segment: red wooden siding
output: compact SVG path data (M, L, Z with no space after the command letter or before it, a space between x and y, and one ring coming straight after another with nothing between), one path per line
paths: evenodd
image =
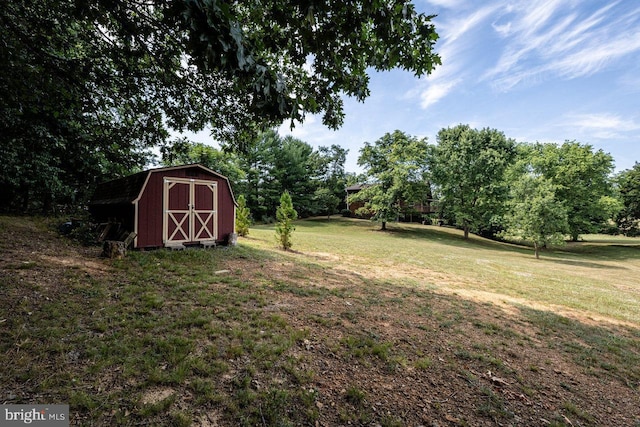
M132 231L138 231L134 246L139 248L164 246L163 237L164 201L164 178L171 178L215 182L217 193L217 215L212 218L205 213L200 214L201 219L209 230L215 230L213 220L217 216L217 241L225 243L234 231L235 221L235 201L228 180L224 177L200 165L186 165L188 166L156 169L104 184L91 208L92 213L100 220L114 219L123 223ZM190 202L190 186L179 183L170 188L169 210L188 210ZM208 211L214 206L213 193L207 185L194 185L195 210ZM203 225L194 219L193 241L205 240L207 233L201 232ZM176 229L176 224L168 221L168 234L171 235ZM187 240L186 236L178 229L175 240ZM129 188L125 185L139 188L138 193L132 189L125 194L121 188ZM180 214L176 212L175 216L180 223ZM187 235L192 232L187 228Z
M230 233L234 232L234 200L226 179L208 173L203 169L180 169L163 172L152 172L142 196L139 201L138 216L138 234L137 247L148 247L163 246L162 236L163 218L163 195L164 177L170 177L212 181L217 183L218 203L218 241L226 241ZM170 209L181 209L180 204L187 206L189 202L188 185L178 185L171 189L172 193L170 199L171 204ZM196 198L197 208L202 208L207 202L207 198L212 196L203 196L204 200ZM201 196L207 192L200 189L197 194ZM175 226L169 228L169 234L173 233Z
M218 184L218 234L224 239L228 238L228 234L235 232L235 202L229 186Z

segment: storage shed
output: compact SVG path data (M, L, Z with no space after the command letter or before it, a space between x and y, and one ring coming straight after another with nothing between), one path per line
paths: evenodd
M214 243L228 243L235 230L235 210L237 205L228 178L199 164L152 169L125 177L99 184L89 205L89 210L97 221L120 223L124 229L135 233L133 248L171 247L193 244L210 245Z

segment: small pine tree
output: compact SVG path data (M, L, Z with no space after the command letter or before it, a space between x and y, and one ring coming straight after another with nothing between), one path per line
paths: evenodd
M276 214L276 238L281 248L285 250L290 249L292 245L291 238L292 233L295 229L293 223L298 217L297 211L293 207L292 199L289 192L285 190L280 197L280 205L277 209Z
M236 231L239 236L246 237L249 233L249 228L251 224L251 214L249 209L246 205L246 200L244 195L240 195L237 200L238 206L236 212L236 219L235 223L236 227Z

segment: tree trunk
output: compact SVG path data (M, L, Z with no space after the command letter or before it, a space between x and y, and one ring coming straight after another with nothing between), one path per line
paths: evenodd
M465 240L469 238L469 227L470 226L466 225L464 227L464 238Z
M124 258L126 255L126 250L125 243L121 241L106 240L103 244L103 249L102 256L107 258L120 259Z
M44 196L43 200L42 209L42 214L45 216L52 213L53 203L53 198L51 194L47 192Z
M386 223L387 222L383 221L381 226L381 230L384 231L386 231Z
M534 247L535 255L536 259L539 259L539 247L537 243L538 242L534 242Z
M20 186L20 193L22 196L22 202L21 200L22 208L22 212L25 213L27 212L29 208L30 198L30 190L27 184L23 182Z

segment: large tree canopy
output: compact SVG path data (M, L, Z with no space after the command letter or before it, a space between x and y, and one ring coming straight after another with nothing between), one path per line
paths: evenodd
M620 229L625 235L636 236L640 233L640 163L635 163L633 168L621 172L617 178L617 182L623 207L621 212L617 215L617 222Z
M349 198L353 201L361 201L365 203L363 209L372 215L372 220L381 223L381 229L385 231L387 222L398 218L400 211L401 203L410 204L423 198L425 194L430 192L426 167L428 147L426 138L419 139L408 135L396 129L393 133L387 133L372 144L365 142L358 159L358 164L363 166L371 184Z
M555 193L556 189L550 181L541 176L536 176L532 174L523 174L516 181L511 183L511 196L507 202L507 211L504 217L504 224L505 230L501 233L502 237L521 239L533 244L536 258L539 258L539 250L549 244L564 244L564 237L568 229L567 211L563 204L556 199Z
M209 125L215 137L237 148L259 129L289 120L302 121L307 113L322 114L325 125L335 128L343 122L342 94L362 100L369 94L367 69L387 70L398 67L420 74L429 73L441 60L432 50L437 37L429 15L419 14L408 0L392 2L357 0L344 3L271 0L222 1L208 0L99 0L88 2L76 0L44 0L33 2L19 0L3 3L0 12L0 130L2 176L16 176L28 170L38 169L54 179L45 183L13 178L0 183L9 185L8 196L19 194L22 187L41 188L55 199L55 186L86 186L92 177L123 165L126 171L145 162L144 148L168 142L169 130L199 130ZM77 180L78 171L86 172Z
M246 109L256 111L262 120L264 116L281 123L282 119L303 120L306 112L323 113L323 122L330 127L337 127L343 122L342 93L363 100L369 93L366 69L387 70L397 67L413 71L418 75L429 73L440 60L432 51L437 35L431 22L432 17L416 13L413 5L407 0L390 2L363 0L338 3L322 2L269 0L224 2L192 1L174 2L172 13L180 13L188 36L188 51L198 68L214 71L233 84L236 93L248 94Z
M466 239L470 230L478 231L490 225L490 218L498 216L502 211L507 195L507 188L504 175L506 170L515 158L515 142L497 130L487 128L480 130L473 129L466 125L459 125L452 128L441 129L437 135L438 145L432 149L429 159L429 164L433 183L436 185L442 206L450 211L457 225L463 227Z
M573 141L565 141L562 145L550 144L534 144L531 160L532 170L548 179L556 188L556 196L567 208L569 228L569 233L573 241L577 241L580 234L596 232L610 216L609 202L607 197L612 193L612 185L610 176L614 168L614 162L611 155L601 150L594 151L593 146Z

